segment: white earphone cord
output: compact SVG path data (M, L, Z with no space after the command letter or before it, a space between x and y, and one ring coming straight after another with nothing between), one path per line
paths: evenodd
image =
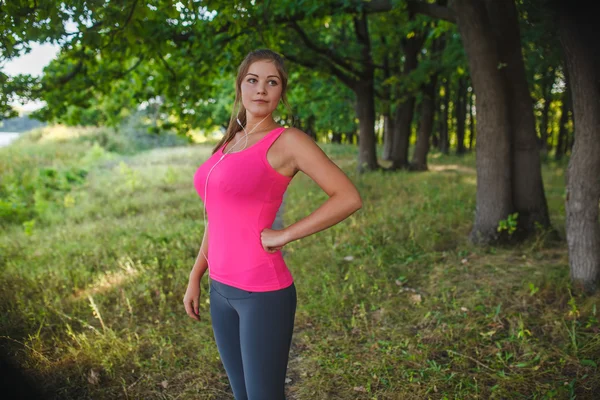
M231 154L236 146L242 142L240 138L225 154L225 150L221 157L213 166L209 171L206 178L205 184L203 214L203 219L205 228L205 232L208 228L208 224L206 220L206 215L207 193L207 186L209 177L214 168L223 160L226 154ZM247 136L253 132L263 121L272 114L268 114L257 124L253 128L250 132L247 132L238 117L236 122L241 126L245 133L244 137L245 139L245 143L244 148L239 151L242 151L247 144ZM210 270L210 265L208 264L208 260L207 255L203 252L201 247L201 252L207 262L209 268ZM223 146L227 146L227 143L224 143Z

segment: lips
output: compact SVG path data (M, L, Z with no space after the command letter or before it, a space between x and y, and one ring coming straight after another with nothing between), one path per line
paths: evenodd
M269 103L265 100L264 100L256 99L258 100L253 100L253 102L262 104L265 103Z

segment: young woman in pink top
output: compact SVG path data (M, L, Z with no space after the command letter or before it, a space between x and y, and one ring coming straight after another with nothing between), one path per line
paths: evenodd
M194 185L205 206L205 214L208 221L198 256L190 274L188 287L183 300L187 314L199 321L200 281L208 268L210 279L210 311L216 343L236 400L285 400L284 385L296 307L296 291L292 276L284 261L281 250L286 244L331 227L361 208L362 202L356 187L308 135L298 129L280 127L271 116L280 102L286 104L287 74L281 57L271 50L258 50L248 54L239 67L234 108L226 134L214 149L211 157L199 167L194 176ZM291 180L300 171L310 176L330 197L309 215L281 230L271 229L285 191Z

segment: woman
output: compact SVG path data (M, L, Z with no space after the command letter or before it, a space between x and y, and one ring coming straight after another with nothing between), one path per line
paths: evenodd
M188 287L183 301L188 316L199 321L200 281L208 268L210 279L210 311L216 343L236 400L285 400L284 386L296 308L296 291L291 274L284 261L280 250L288 243L323 230L343 220L362 207L359 192L347 177L304 132L297 129L280 127L271 116L280 101L286 104L287 75L281 56L269 50L257 50L247 55L238 70L234 108L226 134L214 149L211 157L199 167L194 176L194 185L205 206L208 221L198 256L190 274ZM310 215L281 230L271 228L288 184L299 170L311 178L329 195L329 199Z

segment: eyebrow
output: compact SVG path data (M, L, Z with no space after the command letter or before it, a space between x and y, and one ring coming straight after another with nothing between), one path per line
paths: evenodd
M267 77L267 78L274 77L280 79L280 77L276 75L270 75L268 76ZM252 73L247 73L247 75L252 75L258 77L260 77L256 74Z

